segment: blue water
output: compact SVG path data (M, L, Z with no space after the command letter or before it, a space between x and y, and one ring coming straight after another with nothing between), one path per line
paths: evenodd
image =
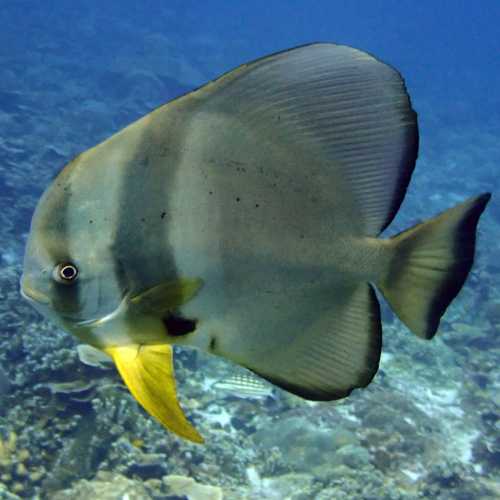
M2 0L0 12L0 341L0 498L56 498L57 492L71 489L70 498L85 498L83 479L97 498L185 498L186 488L172 486L171 476L180 475L221 490L226 498L244 499L423 498L498 499L500 446L498 417L500 298L500 208L497 201L500 161L500 2L430 1L254 1L250 2L196 1L66 1ZM372 385L339 404L309 404L280 392L276 402L228 398L210 388L213 381L238 370L217 359L178 351L178 373L180 398L208 441L206 447L193 446L167 433L137 406L110 367L89 367L78 360L75 341L36 314L18 295L23 250L32 213L40 193L68 160L169 99L195 88L238 65L264 55L314 41L331 41L364 49L402 72L419 118L421 141L419 160L402 210L388 232L397 232L478 192L493 191L493 199L481 221L476 264L463 291L445 315L439 335L429 344L415 339L385 310L384 351L381 368ZM80 389L58 389L53 383L78 382ZM115 496L104 496L108 486Z

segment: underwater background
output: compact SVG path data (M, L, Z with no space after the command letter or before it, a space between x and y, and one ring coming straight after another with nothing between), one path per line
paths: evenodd
M500 499L500 340L500 208L497 198L500 163L500 3L496 0L466 1L250 1L70 1L0 0L0 365L0 499L31 498L70 499L346 499ZM176 349L176 369L181 403L207 441L205 446L194 445L166 431L140 408L122 383L113 366L84 357L75 340L39 316L18 294L23 251L34 206L43 190L67 161L157 106L245 62L276 51L315 41L333 41L368 51L402 72L419 119L421 142L419 159L406 199L388 234L393 234L474 194L492 190L493 199L480 222L476 261L465 287L443 318L438 336L429 343L416 338L385 308L384 313L384 343L380 370L370 386L337 403L311 403L274 388L248 395L224 382L243 370L220 359L187 350Z

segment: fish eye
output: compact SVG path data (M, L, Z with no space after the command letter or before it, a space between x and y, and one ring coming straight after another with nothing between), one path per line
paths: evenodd
M76 279L78 275L78 269L74 264L66 262L67 263L61 263L57 265L54 269L53 274L54 279L58 282L64 284L68 284L73 283Z

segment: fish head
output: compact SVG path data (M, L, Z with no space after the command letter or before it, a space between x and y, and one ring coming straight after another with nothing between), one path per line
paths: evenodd
M113 218L108 200L100 186L90 182L89 175L80 175L82 168L75 159L56 177L40 199L35 211L25 252L21 289L21 293L39 312L67 330L82 333L86 325L108 316L118 310L127 292L126 276L120 262L113 253Z
M53 181L41 198L34 213L25 253L21 292L39 312L86 343L102 349L116 345L172 343L179 340L179 332L186 333L195 329L194 321L183 321L180 329L178 317L173 313L196 294L201 285L201 280L177 276L167 252L163 252L162 215L158 216L147 226L135 223L134 216L140 221L144 216L153 220L152 214L144 214L142 199L131 203L132 194L123 195L121 169L126 160L115 150L121 150L112 143L105 148L90 150L69 163Z

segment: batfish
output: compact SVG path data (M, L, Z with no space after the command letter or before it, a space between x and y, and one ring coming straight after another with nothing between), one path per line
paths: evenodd
M111 357L129 390L142 406L172 432L197 443L203 439L183 413L176 396L171 345L192 346L239 364L280 387L309 400L333 400L346 397L353 389L367 386L377 372L383 339L376 288L408 329L421 338L432 339L448 305L461 289L473 264L477 222L490 198L486 192L390 238L379 238L400 208L416 162L418 146L417 118L401 75L395 69L364 52L347 46L319 43L280 52L243 65L192 92L170 101L77 157L64 167L42 196L34 214L26 250L21 287L23 295L56 324Z

